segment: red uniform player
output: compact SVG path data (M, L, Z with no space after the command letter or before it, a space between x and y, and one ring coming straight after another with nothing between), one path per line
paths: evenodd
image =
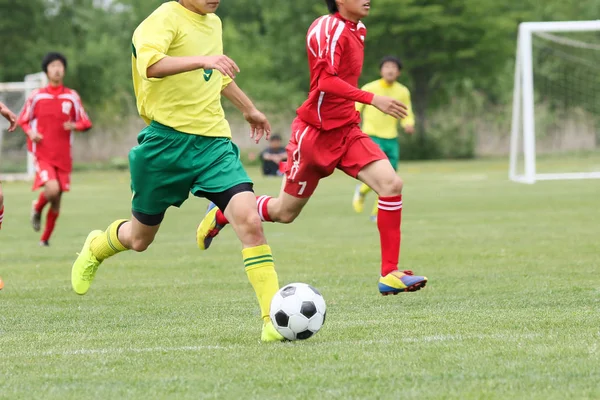
M331 175L336 168L367 184L379 194L379 210L378 227L380 234L382 262L379 290L383 295L420 290L427 282L427 277L413 276L411 271L398 271L403 183L380 148L359 128L360 116L355 107L355 102L373 105L383 112L400 119L407 115L407 107L393 98L380 96L358 89L358 81L363 67L366 26L359 20L369 14L370 0L326 0L330 13L317 19L309 29L306 40L311 79L309 97L297 111L297 116L292 125L291 137L287 147L288 159L283 189L278 198L259 196L257 205L263 221L290 223L298 216L322 178ZM208 248L213 239L227 222L222 212L211 204L197 232L198 245L202 249Z
M6 119L9 123L8 132L13 132L17 125L17 118L13 112L0 101L0 115ZM4 200L1 183L0 184L0 230L2 225L4 214Z
M63 192L70 190L70 177L72 169L71 142L73 130L84 131L90 129L92 125L84 109L77 92L62 85L67 65L66 57L58 53L48 53L42 63L43 70L47 74L50 84L46 87L32 93L28 99L19 117L18 122L28 137L28 149L34 155L36 172L33 190L44 188L38 199L33 202L31 218L32 225L35 231L40 231L42 209L50 202L45 228L40 241L40 245L48 246L50 237L52 233L59 214L61 196Z

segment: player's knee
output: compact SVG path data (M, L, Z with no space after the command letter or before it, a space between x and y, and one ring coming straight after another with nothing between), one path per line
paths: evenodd
M242 234L240 239L244 244L252 246L263 244L265 241L264 233L262 225L262 221L257 213L249 213L246 215L244 215L243 219L239 221L239 225L241 229Z
M150 245L152 242L152 240L149 240L145 238L133 238L131 241L131 250L138 252L142 252L146 250Z
M48 201L52 203L55 203L59 201L61 192L59 187L52 185L53 186L48 186L45 191L45 196Z
M380 194L378 195L387 197L388 196L397 196L402 194L403 186L403 181L400 177L395 175L395 176L388 179L384 183Z
M2 208L4 200L3 194L0 190L0 208Z

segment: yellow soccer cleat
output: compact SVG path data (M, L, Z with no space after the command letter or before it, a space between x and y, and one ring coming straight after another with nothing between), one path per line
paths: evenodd
M354 194L352 203L354 211L357 213L362 213L364 209L365 197L365 195L361 193L360 188L361 188L361 184L357 184L355 189L355 193Z
M261 337L261 342L273 342L284 341L286 340L276 329L271 321L269 321L264 323L262 330Z
M214 237L217 236L220 231L224 226L217 224L216 214L219 209L214 203L210 202L208 206L207 211L204 218L201 222L197 229L196 237L198 247L202 250L207 250L210 246Z
M104 232L99 230L93 230L87 237L82 249L72 267L72 272L71 281L73 289L77 294L82 295L86 294L94 278L98 268L101 263L92 253L90 248L90 244L92 240L100 235L104 234Z
M378 285L379 290L382 295L386 296L390 294L395 295L402 292L412 292L417 291L426 286L428 280L427 277L413 275L412 271L394 271L383 277L380 277Z

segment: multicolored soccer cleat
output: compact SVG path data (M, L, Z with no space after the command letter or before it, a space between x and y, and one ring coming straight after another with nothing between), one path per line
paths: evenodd
M37 201L35 199L32 203L31 215L30 220L34 231L36 232L40 231L41 225L41 213L36 212L36 205Z
M203 220L202 220L197 229L197 233L196 235L198 247L202 250L207 250L210 246L214 237L217 236L220 231L224 226L217 224L216 218L216 214L218 210L217 206L214 203L210 202Z
M91 241L98 236L104 234L104 232L99 230L94 230L88 235L80 253L79 254L72 267L72 272L71 281L73 289L78 295L85 295L89 289L90 286L101 263L92 253L90 247Z
M365 197L365 195L360 192L361 184L357 184L355 190L352 203L354 211L357 213L362 213L364 209Z
M271 342L284 341L286 340L276 329L271 321L267 321L263 325L261 336L261 342Z
M380 293L384 296L391 295L389 294L396 295L402 292L412 292L417 291L426 286L428 280L427 277L421 276L415 276L412 271L394 271L383 277L380 277L378 285Z

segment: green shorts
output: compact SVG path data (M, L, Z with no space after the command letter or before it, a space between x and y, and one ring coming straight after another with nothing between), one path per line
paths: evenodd
M372 136L371 137L373 140L382 150L386 155L390 161L395 170L397 168L399 160L399 143L396 138L392 139L386 139L378 137Z
M239 157L239 148L228 138L202 136L182 133L157 122L153 122L138 135L138 145L129 152L133 211L149 215L157 215L163 213L171 206L180 207L191 193L202 198L207 193L221 193L239 184L252 182L243 167Z

